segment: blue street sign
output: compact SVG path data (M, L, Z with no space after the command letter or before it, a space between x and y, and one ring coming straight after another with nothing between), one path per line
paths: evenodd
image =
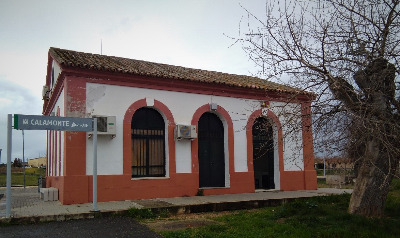
M14 114L14 129L25 130L45 130L68 131L93 131L93 118L84 118L66 117L46 116L34 115L30 115Z

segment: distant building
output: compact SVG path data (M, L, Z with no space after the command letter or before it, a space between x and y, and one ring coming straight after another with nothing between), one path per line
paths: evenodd
M28 161L28 166L39 168L39 167L46 166L47 158L48 157L38 157L40 158L30 159Z
M325 169L353 169L354 167L354 162L352 161L348 158L337 157L334 157L330 158L324 158L315 158L315 165L316 169L323 169L324 167L324 160L325 162Z
M70 117L97 117L99 121L98 158L98 201L127 200L166 197L193 196L201 190L205 195L255 192L256 189L300 190L317 189L311 126L311 105L314 95L308 92L274 83L255 77L229 74L109 56L86 53L54 48L49 49L47 75L43 93L43 114ZM47 131L47 186L59 188L59 199L63 204L84 203L92 201L92 187L93 141L89 132L73 132Z

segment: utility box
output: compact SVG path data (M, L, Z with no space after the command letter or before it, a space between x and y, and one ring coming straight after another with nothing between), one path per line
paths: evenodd
M97 118L97 135L109 135L113 137L117 136L116 135L116 116L93 116L93 118ZM89 132L89 135L92 135L93 133L94 132Z
M326 178L326 184L334 185L338 185L345 184L345 176L343 175L327 175Z
M41 188L46 188L46 179L41 177L39 178L38 179L38 193L39 193Z
M58 189L56 188L50 187L52 188L41 188L40 191L40 199L43 199L45 201L57 201L58 199Z
M197 134L196 127L195 125L176 125L175 130L175 137L177 140L186 139L193 139L197 138Z

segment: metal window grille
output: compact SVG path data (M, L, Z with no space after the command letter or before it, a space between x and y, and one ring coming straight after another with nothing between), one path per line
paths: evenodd
M166 175L165 166L165 135L164 122L160 114L153 109L147 108L142 108L137 111L133 117L132 122L132 177L162 177Z

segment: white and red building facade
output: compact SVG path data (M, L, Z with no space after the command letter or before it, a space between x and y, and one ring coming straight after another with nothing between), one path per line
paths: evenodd
M91 54L54 48L50 48L46 82L49 92L44 101L43 114L72 117L115 116L116 137L99 135L98 140L98 201L130 200L166 197L193 196L201 190L204 194L253 193L257 189L308 190L317 188L312 139L311 118L311 108L312 94L252 77L226 74L108 56ZM47 187L59 188L59 199L64 204L88 203L92 201L92 178L93 142L87 132L73 132L47 131ZM194 125L197 133L196 138L178 140L174 132L177 125ZM269 145L267 149L262 149L263 145Z

